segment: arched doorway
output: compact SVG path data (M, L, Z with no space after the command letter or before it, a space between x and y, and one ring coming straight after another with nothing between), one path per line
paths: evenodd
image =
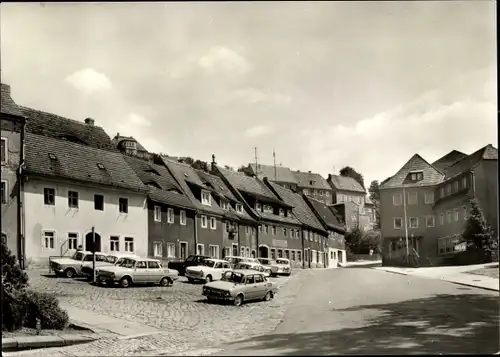
M93 251L93 238L92 231L85 236L85 250L89 251ZM97 233L95 233L95 251L97 252L101 252L101 238L99 234Z
M259 246L259 258L268 258L269 256L269 248L267 246L263 245Z

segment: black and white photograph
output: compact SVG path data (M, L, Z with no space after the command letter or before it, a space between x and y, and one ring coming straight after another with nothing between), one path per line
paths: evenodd
M223 356L500 354L498 175L497 2L492 0L392 1L354 1L3 2L0 6L2 355L11 357L126 356Z

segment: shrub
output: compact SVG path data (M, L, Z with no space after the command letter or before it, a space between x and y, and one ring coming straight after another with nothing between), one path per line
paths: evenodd
M32 291L27 291L23 298L26 308L26 312L24 320L24 327L36 328L36 320L38 316L41 321L41 329L55 329L62 330L67 326L69 319L67 312L59 307L59 303L55 296L45 293L40 293Z
M26 313L26 305L24 299L25 292L21 290L7 291L4 288L2 296L2 330L13 331L20 329L23 325L24 320Z
M1 263L2 281L2 285L5 291L10 292L14 290L21 290L27 287L28 283L28 277L26 273L21 268L15 255L13 255L5 242L1 242Z

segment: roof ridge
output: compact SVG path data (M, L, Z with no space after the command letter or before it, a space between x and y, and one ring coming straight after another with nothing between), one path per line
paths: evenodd
M85 124L86 123L75 119L65 117L58 114L53 113L37 109L35 109L20 105L18 105L19 108L33 111L46 114L53 116L79 124L83 126L92 128L93 127L102 128L102 126L98 125L89 126Z
M110 153L118 155L123 156L121 152L117 151L113 151L99 148L97 147L81 144L66 140L57 138L50 136L38 134L30 132L26 132L25 136L26 135L30 135L42 137L46 138L50 140L54 140L55 141L68 143L70 145L74 145L80 147L85 147L94 150L102 151L103 152Z

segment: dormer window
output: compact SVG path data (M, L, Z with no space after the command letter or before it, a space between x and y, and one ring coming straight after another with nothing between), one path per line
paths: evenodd
M293 210L289 209L287 211L287 217L291 217L292 215L292 211Z
M272 213L270 214L274 213L273 207L270 205L265 204L263 207L263 211L266 213Z
M239 213L243 213L243 206L241 204L237 203L235 207L236 207L236 211Z
M421 171L412 171L414 172L410 172L410 180L413 181L419 181L423 179L423 172Z
M227 201L223 200L221 200L221 208L224 210L228 210L229 208L229 203Z
M201 194L201 201L203 205L211 206L211 196L209 192L207 191L202 191Z
M49 153L48 156L50 160L57 161L57 158L55 154L51 153Z
M309 182L310 186L313 186L315 182L316 181L310 180Z
M97 163L97 167L101 170L104 170L105 168L103 164L101 163Z
M280 216L284 217L285 215L285 210L281 208L279 210L279 216Z
M259 212L263 211L262 210L262 206L261 204L257 202L255 206L255 209Z

